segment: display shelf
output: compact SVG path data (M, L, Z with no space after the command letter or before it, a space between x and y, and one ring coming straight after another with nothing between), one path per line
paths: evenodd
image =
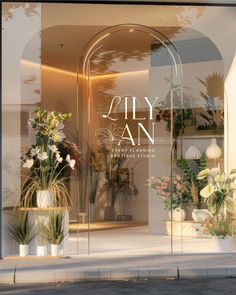
M204 233L198 230L197 231L197 227L202 227L202 223L193 221L194 220L177 221L165 220L166 230L166 234L178 237L185 237L204 238L210 238L210 235Z
M179 137L178 139L210 139L214 138L219 139L224 139L224 134L219 134L211 135L203 134L201 135L184 135Z
M213 161L224 160L224 157L221 157L217 159L208 159L207 157L207 161ZM173 159L169 158L164 158L164 160L173 160L178 161L176 160L181 160L181 158L171 158ZM201 160L199 159L193 159L195 158L190 159L186 159L183 157L184 160L190 161L197 160Z
M5 207L4 206L3 211L14 211L12 210L21 211L64 211L71 210L71 208L65 207L50 207L46 208L30 207L19 207L7 206L9 207Z

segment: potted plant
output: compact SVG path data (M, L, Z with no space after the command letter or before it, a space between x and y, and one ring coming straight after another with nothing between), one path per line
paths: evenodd
M192 217L195 222L203 222L205 219L209 218L208 219L212 217L212 216L207 208L206 210L206 205L204 204L203 199L200 193L201 189L207 185L207 179L199 180L197 177L198 173L206 168L206 166L207 162L206 157L204 153L200 158L201 159L193 159L189 160L182 158L177 160L176 164L178 169L183 173L185 181L187 181L191 189L191 192L193 200L193 204L194 208L192 212Z
M208 168L203 170L197 175L197 179L201 181L208 180L208 184L200 191L200 193L204 200L208 208L212 215L217 217L218 215L222 214L226 216L233 214L235 214L236 210L236 201L233 197L233 193L236 191L235 183L236 168L232 170L228 176L225 172L221 172L219 168L214 168L210 169Z
M189 185L185 180L184 182L179 174L171 178L167 176L157 177L152 177L147 181L147 185L155 191L158 195L162 197L165 205L165 209L169 212L169 216L171 220L177 221L181 221L185 220L186 216L185 207L192 203L192 198Z
M29 245L32 240L35 236L37 234L33 234L32 229L33 229L33 225L29 222L28 212L20 212L18 221L17 224L13 223L9 225L9 232L11 236L15 241L19 243L19 253L21 257L24 257L29 255Z
M231 240L233 233L234 235L235 230L232 224L229 219L222 216L221 218L216 217L210 220L207 220L203 225L204 233L209 234L212 236L213 248L218 252L228 253L231 249Z
M25 207L31 206L35 203L34 198L36 198L36 203L38 207L69 206L70 204L70 200L67 188L65 184L66 177L65 172L68 168L73 170L76 162L69 153L63 157L61 153L65 137L62 130L64 126L63 121L71 119L71 114L63 114L59 112L48 112L40 108L35 111L35 118L29 120L29 123L36 133L36 144L33 145L24 152L22 158L24 168L28 169L29 173L22 187L21 198L21 205Z
M41 231L40 235L51 245L51 255L54 256L59 256L59 251L61 242L63 241L67 233L65 233L64 224L64 213L60 212L52 212L49 217L49 221L42 224Z

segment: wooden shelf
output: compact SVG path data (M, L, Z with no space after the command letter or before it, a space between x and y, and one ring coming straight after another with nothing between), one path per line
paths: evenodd
M225 157L221 157L217 159L208 159L208 158L205 160L210 161L214 161L223 160L224 158ZM164 160L175 160L173 161L181 160L181 158L171 158L173 159L169 158L164 158ZM201 160L199 159L187 159L184 158L182 159L188 161L193 160L191 161L196 160Z
M5 207L4 206L3 211L14 211L12 210L21 211L62 211L71 210L71 208L63 207L52 207L46 208L30 207Z
M179 139L210 139L214 138L219 139L224 139L224 135L222 134L218 135L220 134L212 135L206 135L202 134L204 135L184 135L181 137L180 135Z

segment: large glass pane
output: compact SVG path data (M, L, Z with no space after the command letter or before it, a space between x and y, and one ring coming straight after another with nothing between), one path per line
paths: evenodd
M161 198L154 197L152 192L148 191L147 183L152 174L164 179L173 177L171 161L171 151L174 144L172 137L173 113L172 109L177 106L181 111L182 95L182 90L181 86L182 74L178 56L175 49L163 35L153 29L132 25L121 25L104 31L92 39L84 54L79 79L84 79L82 83L84 108L87 108L87 121L84 125L85 147L87 156L90 160L87 173L88 177L88 186L86 198L87 213L89 217L88 235L90 253L100 253L104 252L115 254L126 251L142 252L147 251L170 252L173 248L173 241L170 228L170 236L165 235L166 221L173 216L167 212L172 208L171 198L165 209ZM156 111L157 105L162 112L167 112L170 116L169 133L156 122ZM175 92L178 97L178 103L172 99ZM146 237L145 243L147 247L143 250L144 237Z

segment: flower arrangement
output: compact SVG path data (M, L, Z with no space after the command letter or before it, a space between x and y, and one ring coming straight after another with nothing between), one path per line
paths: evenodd
M217 237L220 239L224 239L229 236L232 236L235 231L235 230L232 224L229 219L221 218L213 218L215 219L207 220L203 223L203 233L208 234L209 234L213 237Z
M204 199L207 205L210 212L215 216L223 213L226 217L227 214L234 214L236 211L236 201L233 197L233 193L236 189L235 183L236 177L235 178L236 168L232 170L228 176L225 172L221 172L219 168L214 168L210 169L208 168L201 171L197 176L197 180L203 180L208 179L208 184L199 192Z
M165 209L169 211L172 209L175 209L179 207L183 208L184 207L192 203L191 190L189 184L185 181L183 181L181 176L180 175L176 175L176 176L171 179L171 178L167 176L155 177L151 177L151 178L147 180L147 185L151 188L159 195L162 197L165 205ZM171 193L172 191L172 195L171 197Z
M22 156L23 167L29 171L28 176L22 186L21 199L21 205L26 207L34 205L34 198L39 191L50 191L54 197L54 204L58 206L70 206L70 200L67 188L64 181L68 178L66 171L74 169L76 161L73 157L79 156L79 151L75 145L65 140L65 136L62 130L64 126L62 122L71 119L71 114L63 114L59 112L48 112L40 108L35 110L35 118L29 120L29 123L36 132L36 143L26 150L24 152ZM64 151L68 151L67 155Z
M44 144L48 144L48 142L61 142L65 137L64 133L62 131L64 127L63 122L72 118L72 114L68 112L68 114L55 111L49 112L47 110L40 108L35 109L35 114L34 118L29 119L28 122L29 126L30 126L35 130L36 136L36 142L41 145Z

